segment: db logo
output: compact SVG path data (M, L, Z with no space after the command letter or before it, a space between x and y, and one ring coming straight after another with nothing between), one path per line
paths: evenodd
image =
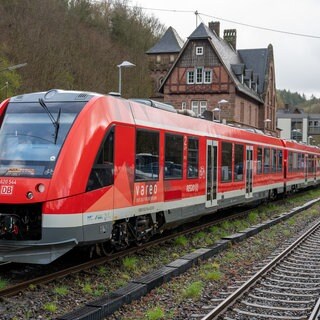
M13 186L8 186L2 185L0 190L0 194L8 195L12 195L13 191Z

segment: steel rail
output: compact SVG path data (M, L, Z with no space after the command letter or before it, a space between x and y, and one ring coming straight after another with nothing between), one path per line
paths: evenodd
M295 241L287 248L283 251L252 277L242 286L229 296L214 309L204 317L200 320L212 320L217 319L217 317L221 315L237 301L241 297L258 282L261 278L278 264L282 260L287 256L294 250L307 238L316 230L320 227L320 221L317 223Z

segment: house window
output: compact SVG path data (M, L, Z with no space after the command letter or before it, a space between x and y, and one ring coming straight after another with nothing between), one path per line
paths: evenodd
M200 114L202 115L205 110L207 110L207 101L200 101Z
M162 56L158 55L156 57L156 62L159 62L157 63L161 62L161 57Z
M196 83L202 83L203 81L203 68L197 68L196 71Z
M196 115L200 114L199 113L199 101L192 101L191 104L192 110L195 114Z
M181 104L181 108L182 110L186 110L186 102L182 102Z
M174 55L170 55L170 62L173 62L175 60L175 56Z
M211 83L212 81L212 71L210 70L205 70L204 75L204 83Z
M193 84L194 82L194 71L188 71L187 74L187 83L189 84Z
M203 55L204 52L203 47L196 47L196 55Z

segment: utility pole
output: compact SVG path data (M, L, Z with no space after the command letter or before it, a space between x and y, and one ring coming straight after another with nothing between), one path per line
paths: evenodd
M197 10L193 13L196 15L196 29L198 26L198 18L199 12Z

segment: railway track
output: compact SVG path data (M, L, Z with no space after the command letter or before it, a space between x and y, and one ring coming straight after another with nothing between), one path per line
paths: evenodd
M320 290L320 261L318 257L320 253L320 221L319 221L293 243L274 258L254 275L205 316L202 320L222 319L227 320L262 319L301 320L299 319L315 320L319 318L320 300L318 301Z
M0 297L8 297L13 296L26 289L31 285L38 285L47 283L67 276L73 274L93 268L124 257L171 240L176 237L203 230L226 220L235 219L245 216L251 211L246 209L246 211L238 212L230 216L230 214L210 221L206 221L198 225L194 225L185 230L183 230L158 238L142 245L136 247L132 247L122 251L114 253L112 255L90 260L80 264L72 266L66 268L61 266L61 270L50 272L46 270L47 274L44 274L25 281L20 282L0 290ZM10 268L9 264L5 265Z

